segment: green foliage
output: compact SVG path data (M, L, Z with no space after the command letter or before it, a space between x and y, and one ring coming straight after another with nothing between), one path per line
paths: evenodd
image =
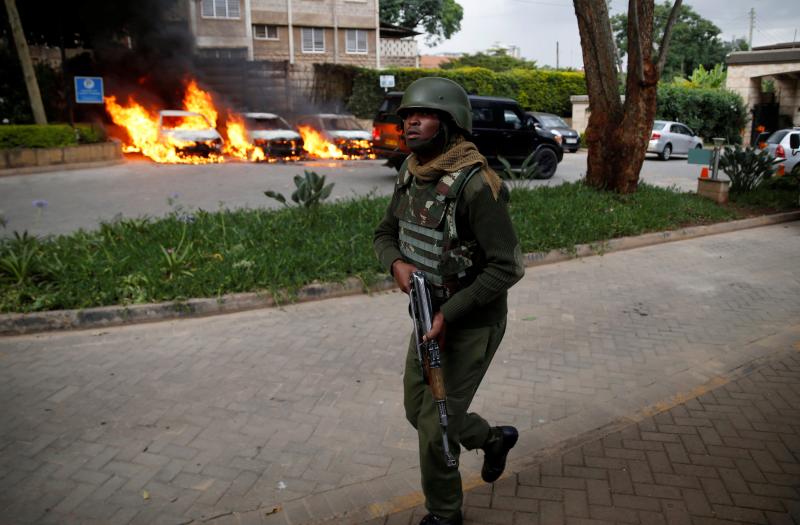
M15 148L40 148L59 147L77 144L76 132L67 125L9 125L7 126L0 126L0 149Z
M536 62L509 56L504 49L499 48L483 52L464 55L456 59L442 65L442 69L450 70L465 67L481 67L496 72L501 72L508 71L512 69L536 69Z
M726 79L727 75L723 68L722 64L715 65L713 69L709 71L701 63L693 72L690 78L687 79L681 76L676 76L671 83L679 87L692 88L721 89L725 87Z
M678 75L683 76L694 70L700 65L710 68L717 64L724 64L729 47L720 39L721 30L715 24L699 15L689 6L684 3L680 8L678 17L674 25L663 75L664 79ZM662 4L656 3L654 7L654 24L653 39L656 56L663 36L668 18L673 7L671 2L665 0ZM620 57L627 55L627 14L622 13L610 18Z
M291 200L303 208L316 208L323 201L329 197L332 191L334 184L325 185L326 176L319 176L316 172L308 170L304 170L304 176L296 175L293 180L297 189L291 194ZM288 206L286 199L283 194L271 191L265 191L264 194L268 197Z
M54 124L52 125L12 125L0 126L0 149L17 148L47 148L69 146L79 143L93 143L105 140L105 132L100 128L85 124L79 125L75 128L62 124Z
M768 150L761 150L750 147L743 148L738 145L726 148L720 158L719 167L731 179L730 194L743 193L752 191L773 174L775 170L774 166L775 162Z
M429 44L437 43L449 38L460 29L463 16L463 8L454 0L381 0L380 5L380 21L389 24L411 29L422 28L427 35L426 39Z
M514 170L509 162L502 155L497 157L503 166L503 170L497 174L513 188L524 186L525 181L541 178L541 171L537 163L533 162L536 152L533 152L525 159L518 170Z
M348 102L348 109L360 118L373 118L383 99L384 92L379 85L379 76L383 74L395 75L397 91L402 91L413 81L426 76L439 76L451 79L462 85L468 93L477 95L507 97L517 100L524 109L548 112L564 116L571 116L571 107L570 96L574 95L587 94L584 73L524 69L496 72L483 68L469 67L456 69L425 70L412 68L394 68L382 70L362 69L353 81L353 92Z
M739 95L730 91L717 89L690 88L661 84L658 89L656 115L658 119L679 121L687 125L696 133L707 140L716 137L725 138L728 143L736 144L741 142L740 130L744 127L746 120L746 112L744 103Z
M373 229L385 212L389 198L369 196L320 206L314 215L297 206L275 210L258 209L197 211L190 216L178 209L163 219L121 219L101 225L100 230L38 240L24 235L0 240L0 261L14 261L0 264L0 311L30 311L177 300L192 297L213 297L230 292L294 290L312 282L336 282L355 275L369 285L383 272L372 250ZM513 189L510 212L524 252L570 249L577 243L592 243L616 237L733 219L738 213L695 195L641 185L635 194L625 196L596 191L579 182L552 187Z

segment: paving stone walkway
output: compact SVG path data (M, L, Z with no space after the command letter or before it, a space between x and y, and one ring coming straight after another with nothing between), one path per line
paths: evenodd
M789 354L751 373L661 413L565 452L545 456L540 463L493 484L471 490L465 497L465 525L572 525L641 524L731 525L744 523L778 525L800 523L800 346ZM416 525L426 511L419 507L387 517L364 521L353 518L338 521L374 525Z
M220 521L299 525L366 508L376 518L421 504L415 434L403 417L400 378L410 323L402 293L384 293L212 317L115 328L0 338L0 523L195 524ZM511 293L508 333L472 405L494 424L514 424L523 431L509 466L510 472L524 472L537 452L631 415L712 381L800 339L799 330L785 334L800 318L800 223L791 223L610 254L531 269ZM469 488L484 490L479 482L480 455L463 454L462 471ZM564 502L542 499L530 515L548 516Z

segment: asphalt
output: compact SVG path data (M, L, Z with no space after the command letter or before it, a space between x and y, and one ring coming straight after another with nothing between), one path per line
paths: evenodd
M403 417L401 394L403 352L410 328L403 294L388 292L212 317L103 329L0 338L0 523L25 523L416 523L422 512L415 434ZM800 303L800 223L795 222L642 248L532 268L510 294L509 331L471 408L497 424L512 424L522 430L505 478L490 487L479 481L480 455L463 454L467 524L568 523L789 523L798 518L800 398L797 361Z

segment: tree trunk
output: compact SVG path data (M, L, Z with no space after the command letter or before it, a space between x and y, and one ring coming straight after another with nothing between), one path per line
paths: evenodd
M18 57L21 63L34 119L37 124L46 125L47 121L35 73L24 33L16 6L15 0L5 0L6 8L16 47Z
M581 39L590 107L590 115L586 132L588 151L586 182L593 187L623 193L632 193L636 190L651 131L656 109L657 84L659 75L658 69L652 58L654 0L629 0L628 27L628 69L625 102L621 102L615 61L613 35L611 31L606 3L593 0L574 0Z

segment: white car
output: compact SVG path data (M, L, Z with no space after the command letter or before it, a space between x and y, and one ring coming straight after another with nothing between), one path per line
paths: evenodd
M365 156L372 153L372 136L371 132L364 130L353 115L339 114L317 114L298 117L296 121L297 125L310 127L317 131L328 141L332 143L346 155L359 156Z
M766 141L766 147L773 157L786 159L783 163L784 169L786 174L790 173L797 165L800 165L800 127L796 127L792 129L784 129L776 131L769 136Z
M663 160L668 160L673 154L686 155L692 149L703 149L703 141L687 126L678 122L657 120L654 121L651 135L647 150L647 153L655 153Z
M301 136L286 120L273 113L263 113L249 112L243 114L245 125L250 143L261 148L267 157L300 157L303 153L303 140Z
M159 136L162 140L167 139L178 147L179 151L191 153L207 155L211 153L222 153L223 139L217 130L213 128L207 119L199 113L180 110L161 110L159 114Z

